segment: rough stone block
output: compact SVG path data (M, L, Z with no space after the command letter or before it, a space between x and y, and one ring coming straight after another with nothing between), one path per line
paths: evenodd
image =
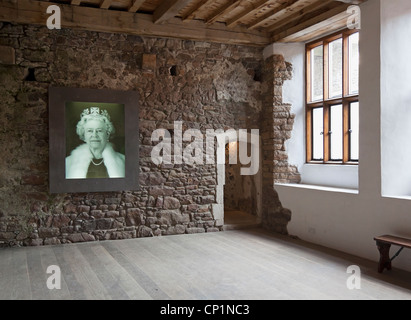
M119 211L108 211L106 214L107 217L110 218L115 218L120 216L120 215Z
M156 67L157 56L154 54L143 54L142 61L142 69L144 70L155 71Z
M60 240L57 238L48 238L44 240L44 245L56 245L61 244Z
M180 211L178 210L163 210L159 212L159 220L160 220L162 224L169 225L174 225L184 222L188 219L184 216L190 216L188 215L182 215Z
M12 232L0 232L0 239L3 240L10 240L15 238L16 237L14 233Z
M136 237L136 231L122 231L118 232L114 232L110 234L110 240L128 239L131 239Z
M25 232L23 231L21 232L17 235L16 240L20 241L28 238L28 234Z
M77 207L73 204L69 203L69 204L64 205L64 212L67 213L75 213L77 209Z
M160 195L169 196L173 195L174 189L170 187L162 187L157 186L150 188L150 196L158 196Z
M50 238L55 237L59 235L60 235L60 229L56 228L46 228L42 227L40 228L39 229L39 234L40 238Z
M171 197L165 197L164 199L163 208L167 210L170 209L179 209L181 206L180 201L178 199Z
M141 238L142 237L151 237L153 236L153 232L151 228L144 226L140 226L138 229L137 233L137 237Z
M55 215L54 217L53 215L52 226L55 228L60 228L64 226L67 226L71 220L67 215Z
M72 234L67 237L67 240L74 243L80 242L95 241L95 237L92 235L85 233L80 234L76 233L78 234Z
M84 221L82 224L82 230L85 231L92 231L96 229L96 222L95 220L91 220L89 221Z
M200 197L200 203L203 204L209 204L217 202L215 201L215 197L213 196L202 196L204 197Z
M36 175L25 175L27 176L23 176L22 180L22 184L25 185L41 185L45 183L45 178L44 176Z
M114 204L119 205L121 201L121 199L119 198L105 198L104 200L105 204L110 205L110 204Z
M41 238L37 239L32 239L29 243L30 246L42 246L43 244L43 239L39 239Z
M129 208L131 209L127 209L127 214L125 218L126 226L136 226L140 225L142 221L142 217L140 209L136 208Z
M74 227L72 226L64 226L66 227L62 227L61 230L62 233L65 234L73 233L74 229Z
M91 216L95 217L97 219L102 218L106 215L101 211L103 210L93 210L90 212Z
M0 64L13 65L16 63L15 56L15 50L13 47L5 46L0 46Z
M203 228L198 228L194 227L192 228L187 228L186 231L187 235L188 234L203 233L205 233L205 229Z
M102 218L104 219L100 219L96 220L96 229L101 230L106 230L111 229L113 224L113 220L108 218Z
M81 205L77 207L77 212L80 213L86 213L90 212L90 208L91 210L90 206Z

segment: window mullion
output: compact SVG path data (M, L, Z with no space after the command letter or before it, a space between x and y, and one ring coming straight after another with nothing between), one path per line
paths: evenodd
M343 104L343 162L345 163L349 161L350 159L350 108L350 104L348 101L344 101Z
M312 137L313 131L313 127L312 120L313 122L312 115L312 108L307 107L306 116L306 152L307 162L312 161L313 159L313 135Z
M330 124L330 119L329 115L331 110L329 110L330 106L324 102L324 119L323 123L324 129L323 128L324 146L324 162L328 162L330 159L330 136L329 132ZM329 97L329 42L324 42L323 47L323 99L325 102Z
M350 107L349 101L343 99L343 159L344 164L349 161L350 157ZM347 34L343 34L343 70L342 74L343 78L343 97L349 96L349 38Z
M343 35L343 74L342 72L343 80L343 97L345 97L349 95L349 39L347 35Z
M325 100L329 99L329 44L328 42L324 42L323 49L323 100Z
M306 62L306 95L307 103L310 102L311 102L312 98L311 96L312 92L312 85L313 85L311 80L312 74L312 67L313 67L311 63L311 49L307 49L306 54L307 59Z
M326 162L330 161L330 133L329 135L330 127L330 105L328 105L324 104L324 124L323 122L324 129L323 133L324 139L324 162Z

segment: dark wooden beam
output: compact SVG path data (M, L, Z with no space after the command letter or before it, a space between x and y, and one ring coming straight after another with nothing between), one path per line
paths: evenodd
M362 3L368 0L334 0L336 1L345 3L353 5L357 5Z
M347 15L343 12L331 18L309 27L298 32L285 37L277 42L306 42L315 40L342 30L346 28L347 24Z
M182 16L182 20L185 21L191 20L194 16L194 13L198 11L200 9L207 3L211 0L201 0L197 5L192 7L189 11Z
M101 4L100 3L100 8L103 9L107 9L111 6L112 0L103 0Z
M165 0L161 2L161 3L154 12L153 17L153 21L156 25L157 24L163 23L170 19L175 17L177 15L179 11L188 5L192 0Z
M283 13L294 4L298 2L300 0L289 0L272 10L269 11L261 16L248 26L249 29L253 29L258 27L268 20L268 19L272 19L274 17L282 14Z
M306 19L309 19L324 12L333 8L340 5L333 0L317 0L317 1L306 7L291 14L292 15L287 15L284 19L280 19L268 27L267 32L273 32L277 33L283 31L284 28L290 28L298 24Z
M215 22L224 15L240 4L243 1L241 0L231 0L229 1L213 13L206 21L207 24L210 24Z
M139 9L143 4L146 0L134 0L132 4L128 9L128 12L137 12Z
M269 1L270 0L260 0L255 3L251 3L250 5L245 7L243 11L232 18L228 21L226 23L228 27L233 27L243 19L244 19L250 16L265 6L266 6Z
M272 40L274 42L284 41L284 39L303 31L309 28L317 30L323 28L325 32L327 28L335 17L337 17L338 21L341 21L341 16L348 17L349 15L346 11L350 4L343 3L319 15L313 17L309 19L305 19L292 26L287 26L282 28L281 31L277 30L273 35Z
M222 23L218 23L208 26L203 22L194 20L189 22L184 22L178 18L171 18L166 25L153 24L152 16L147 14L131 13L126 11L110 10L105 10L97 8L74 6L67 4L59 4L61 11L61 22L62 28L68 28L104 32L131 34L144 36L185 39L190 40L223 43L241 45L250 45L263 47L271 43L270 37L268 33L248 30L246 28L238 27L234 29L228 28ZM46 26L49 15L46 12L50 2L30 0L0 0L0 21L24 24L29 24Z

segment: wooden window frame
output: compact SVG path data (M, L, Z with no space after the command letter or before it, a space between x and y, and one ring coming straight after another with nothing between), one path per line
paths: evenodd
M312 42L306 44L306 162L312 164L337 164L358 165L359 159L350 159L350 136L350 105L354 102L359 102L359 94L349 94L349 36L359 32L358 30L351 30L347 29ZM329 99L329 43L342 38L343 40L343 91L341 97ZM332 160L330 151L331 147L331 134L329 129L330 125L330 108L335 105L343 105L343 160ZM311 101L312 86L311 79L311 50L322 45L323 47L323 99L318 101ZM324 145L323 160L313 160L312 110L323 106L324 114L324 135L323 133Z

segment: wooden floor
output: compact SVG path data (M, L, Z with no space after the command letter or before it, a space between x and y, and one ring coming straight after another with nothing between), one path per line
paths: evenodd
M0 250L0 299L119 299L226 300L268 300L291 299L296 300L347 299L411 299L411 273L395 270L378 275L376 263L305 243L301 241L271 234L262 229L249 229L212 233L174 236L40 247L10 248ZM48 275L45 270L51 265L60 266L62 274L62 290L48 290L46 284ZM348 277L347 268L351 265L359 265L362 271L361 290L349 290L346 285Z

